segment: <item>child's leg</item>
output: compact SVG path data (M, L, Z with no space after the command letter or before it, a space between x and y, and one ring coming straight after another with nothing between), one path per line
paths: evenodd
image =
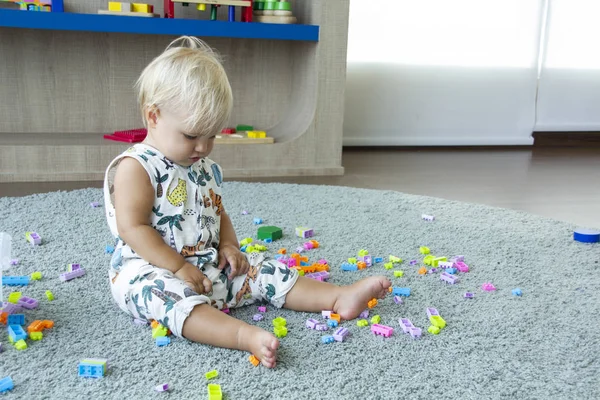
M344 319L348 320L356 318L367 306L368 301L374 298L383 299L387 293L391 283L385 276L375 276L366 278L347 286L339 286L304 277L299 277L292 289L286 295L284 307L292 310L310 312L319 312L323 310L332 310L338 314Z
M275 366L277 350L279 343L278 339L271 333L232 317L206 304L195 306L183 324L183 336L190 340L215 346L247 351L255 355L267 367L271 368Z

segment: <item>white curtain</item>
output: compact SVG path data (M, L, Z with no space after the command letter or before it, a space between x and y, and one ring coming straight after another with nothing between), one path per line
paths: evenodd
M544 0L351 0L347 79L345 102L344 145L449 145L530 144L535 120L535 104Z
M535 131L600 131L600 0L551 0L549 6L548 20L544 54L539 83L537 117Z

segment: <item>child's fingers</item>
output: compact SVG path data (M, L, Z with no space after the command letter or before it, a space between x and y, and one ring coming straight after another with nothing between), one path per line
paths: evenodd
M231 279L236 276L237 276L238 269L238 265L236 261L234 260L233 259L230 263L231 269L229 276L229 279Z
M211 292L212 290L212 282L206 277L205 277L202 282L204 289L204 293L207 294Z

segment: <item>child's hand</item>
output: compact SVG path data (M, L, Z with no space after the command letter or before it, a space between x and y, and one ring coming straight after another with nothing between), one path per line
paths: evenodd
M199 268L189 263L185 263L183 267L177 271L174 275L178 278L182 280L188 286L193 289L196 293L201 294L209 294L212 290L212 282L201 272Z
M231 271L229 275L229 279L239 275L244 275L249 271L250 266L244 254L236 247L232 245L226 245L220 247L219 252L219 262L218 269L222 270L228 262L231 267Z

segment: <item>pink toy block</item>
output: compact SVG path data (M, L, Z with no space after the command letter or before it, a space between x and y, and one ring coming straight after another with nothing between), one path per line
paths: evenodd
M267 311L267 310L266 306L259 306L258 309L258 311L262 313L266 313Z
M314 247L313 243L309 242L307 242L303 244L304 249L309 250L313 249Z
M343 341L349 333L348 329L343 327L339 327L333 334L334 340L341 342L343 342Z
M322 313L322 317L326 319L329 319L331 315L332 311L330 310L323 310Z
M329 265L328 261L325 259L320 259L318 262L318 264L322 264Z
M62 282L65 282L81 276L85 275L85 270L81 268L82 269L78 269L71 272L67 272L60 275L59 278Z
M17 304L22 307L28 309L33 309L37 308L38 305L38 301L32 298L25 296L21 296L23 297L20 297Z
M226 314L230 314L230 312L229 308L222 308L221 311Z
M491 282L487 282L482 285L482 290L487 291L495 291L496 289L492 283Z
M461 261L457 261L455 264L456 269L461 272L464 273L468 272L469 270L469 269L468 265Z
M310 329L316 329L316 325L319 323L316 319L311 318L306 321L306 327Z
M371 327L371 331L376 335L381 335L385 337L390 337L393 333L393 328L391 327L379 324L372 324Z
M103 135L104 138L109 140L132 143L142 142L145 138L147 134L147 130L144 128L139 128L137 129L126 130L120 131L116 131L112 134L107 134Z

